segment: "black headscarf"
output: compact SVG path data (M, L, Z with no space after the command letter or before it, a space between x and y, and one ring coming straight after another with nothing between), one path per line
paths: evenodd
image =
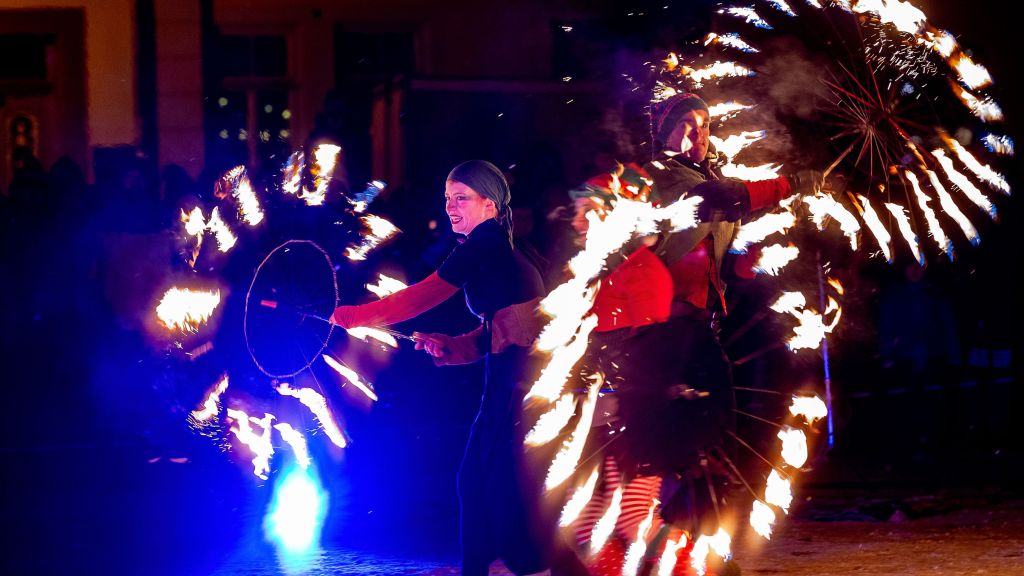
M510 207L511 194L508 184L500 170L496 166L489 162L481 160L471 160L462 163L453 168L449 174L447 180L461 183L469 187L482 196L493 201L497 209L496 221L504 227L508 234L510 243L512 240L512 217Z

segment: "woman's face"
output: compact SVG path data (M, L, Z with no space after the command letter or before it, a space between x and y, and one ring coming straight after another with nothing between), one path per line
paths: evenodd
M486 220L496 216L497 210L494 202L490 199L483 197L471 188L460 182L452 181L447 181L444 194L446 211L451 222L452 229L455 233L467 235L478 225Z

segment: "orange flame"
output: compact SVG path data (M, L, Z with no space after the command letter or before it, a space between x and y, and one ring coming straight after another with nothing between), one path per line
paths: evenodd
M551 463L545 482L545 489L550 490L560 485L574 473L582 455L593 420L597 398L603 384L603 378L596 376L581 407L581 415L571 437L567 439Z
M282 438L292 449L297 462L301 468L306 469L311 464L312 460L309 454L307 442L304 436L297 430L287 423L279 423L274 425L274 428L278 430Z
M367 234L363 236L362 242L357 247L348 247L345 253L346 257L352 260L365 260L367 254L372 250L385 241L396 235L399 231L397 227L389 221L376 215L370 214L360 218L368 230Z
M623 488L621 482L614 494L607 510L595 524L591 532L590 555L596 555L603 547L612 533L621 511L621 503L623 495Z
M292 388L288 383L281 383L275 388L279 394L296 398L313 413L327 436L338 448L346 448L347 442L343 433L335 422L333 417L324 397L313 389L307 388Z
M224 374L221 378L210 390L200 407L190 413L192 421L198 423L204 423L215 417L220 412L220 397L225 392L228 387L228 375Z
M377 401L378 398L369 382L365 382L358 373L347 366L324 353L322 357L326 363L350 383L373 401Z
M791 467L799 469L805 464L808 457L808 450L806 437L803 431L784 425L778 436L782 442L782 448L781 450L783 461Z
M773 469L767 479L765 491L765 501L768 503L778 507L788 514L792 501L793 496L790 481L782 477L777 470Z
M382 298L408 287L405 283L390 277L384 274L379 274L377 284L367 284L365 287L379 298Z
M754 267L757 272L774 276L778 275L779 271L789 263L797 258L799 254L799 250L794 244L790 243L786 246L778 245L773 245L767 246L762 249L761 255Z
M176 329L182 332L197 332L199 327L207 321L219 305L221 299L219 290L207 291L184 289L173 287L166 291L156 308L156 314L159 321L169 329Z
M252 418L242 411L229 408L226 413L233 422L229 429L237 437L240 442L248 447L255 454L252 460L255 475L260 478L266 480L270 469L269 462L274 452L271 440L271 421L275 419L274 415L268 413L261 419ZM253 431L252 424L261 427L262 431L259 435Z
M766 539L770 539L772 532L772 528L776 521L776 516L774 511L764 503L759 500L754 500L749 518L749 523L756 533Z
M857 206L868 228L872 233L876 240L886 260L891 263L892 261L892 256L890 247L892 240L891 236L879 217L873 206L869 202L868 198L862 195L856 195L861 204Z
M535 425L526 436L524 442L528 446L537 446L546 444L556 438L575 413L575 394L567 393L562 395L550 410L539 417Z
M574 522L582 512L592 497L600 473L596 467L589 476L585 483L578 487L563 508L560 515L559 526L564 527L568 526Z

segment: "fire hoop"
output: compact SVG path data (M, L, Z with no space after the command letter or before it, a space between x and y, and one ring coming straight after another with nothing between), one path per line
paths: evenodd
M272 250L256 269L246 296L243 329L247 348L252 359L261 372L273 378L287 378L306 370L327 346L335 326L328 321L338 302L338 287L332 263L327 253L314 242L306 240L289 240Z

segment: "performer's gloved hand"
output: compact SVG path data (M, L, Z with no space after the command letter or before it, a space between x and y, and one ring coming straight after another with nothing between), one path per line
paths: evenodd
M824 186L825 178L824 173L816 170L801 170L794 174L787 176L793 192L802 195L812 195L821 190Z
M697 185L687 193L687 197L699 196L704 198L698 207L698 216L701 222L707 222L717 217L722 220L731 221L742 219L750 212L750 195L744 183L736 180L724 179L726 180L710 180Z
M339 326L345 329L356 327L355 322L356 312L357 306L341 306L336 308L330 318L331 323Z

